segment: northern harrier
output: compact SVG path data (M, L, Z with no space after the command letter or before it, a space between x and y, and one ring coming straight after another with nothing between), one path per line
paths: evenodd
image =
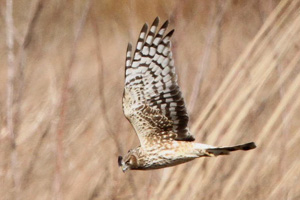
M195 140L187 127L189 119L183 98L177 83L177 77L172 56L170 39L174 31L174 29L164 36L169 21L166 21L157 32L159 18L157 17L151 26L149 32L147 24L144 25L140 33L136 48L132 59L132 47L130 43L128 45L126 59L125 84L123 99L123 110L126 117L132 125L136 132L140 142L140 146L130 150L123 158L119 155L118 162L124 172L129 169L134 170L138 170L157 169L176 165L187 162L199 157L225 155L232 151L241 150L250 150L256 147L254 142L228 147L215 147L210 145L192 142Z

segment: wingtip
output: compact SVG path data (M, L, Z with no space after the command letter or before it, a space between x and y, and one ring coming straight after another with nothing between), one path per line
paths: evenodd
M159 16L157 16L153 22L153 24L158 25L158 24L160 20Z
M142 32L147 32L148 28L148 24L146 23L145 23L142 28L141 31Z
M127 46L127 52L132 50L132 44L129 42Z
M165 37L171 37L173 34L175 30L176 29L172 29Z
M166 20L162 26L161 28L167 28L169 23L169 20Z

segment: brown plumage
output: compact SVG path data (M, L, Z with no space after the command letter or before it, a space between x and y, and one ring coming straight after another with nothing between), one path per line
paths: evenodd
M156 18L151 26L149 32L147 24L144 25L139 36L136 48L132 59L132 45L128 44L126 59L125 82L125 87L123 97L123 110L126 117L132 125L136 132L140 142L140 146L129 151L123 158L119 155L118 162L124 172L129 169L136 170L157 169L177 165L194 159L199 157L225 155L232 151L241 150L250 150L256 147L253 142L241 145L229 147L216 147L209 145L192 142L195 140L193 136L189 131L188 126L189 119L183 98L177 82L177 77L172 56L170 38L173 34L174 30L165 35L168 24L167 20L157 32L159 18Z

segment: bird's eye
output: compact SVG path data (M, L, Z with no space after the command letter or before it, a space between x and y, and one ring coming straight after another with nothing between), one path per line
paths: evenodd
M128 159L125 163L127 164L125 165L132 165L132 159Z

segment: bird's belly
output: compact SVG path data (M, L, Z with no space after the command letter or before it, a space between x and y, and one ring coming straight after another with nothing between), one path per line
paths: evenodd
M167 158L160 157L162 158L157 159L154 161L150 162L143 167L142 169L158 169L162 168L169 167L181 164L192 160L196 158L197 157L165 157Z
M156 169L174 166L180 164L190 161L198 157L196 153L193 149L192 145L188 144L183 146L180 144L172 147L173 148L159 149L157 152L153 151L149 151L147 157L146 155L147 159L144 166L143 165L143 169Z

